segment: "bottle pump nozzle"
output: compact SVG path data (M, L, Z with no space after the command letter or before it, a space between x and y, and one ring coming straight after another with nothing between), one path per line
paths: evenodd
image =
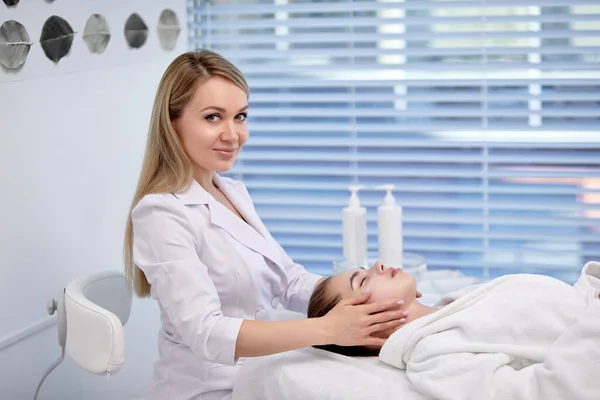
M392 184L388 184L384 185L381 185L376 187L377 190L386 190L387 192L384 198L384 204L387 205L395 205L395 199L393 195L392 194L392 190L396 187Z
M350 207L359 207L360 205L360 201L357 194L359 190L364 188L364 186L356 185L350 185L348 188L351 193L351 194L348 205Z

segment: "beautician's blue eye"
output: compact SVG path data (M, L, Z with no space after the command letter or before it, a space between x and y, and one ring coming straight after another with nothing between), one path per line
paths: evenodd
M241 121L245 121L247 119L247 115L249 114L245 113L241 113L236 116L236 118L237 118ZM242 118L239 118L240 117Z
M210 122L216 122L219 117L219 115L217 114L213 114L206 116L205 119Z

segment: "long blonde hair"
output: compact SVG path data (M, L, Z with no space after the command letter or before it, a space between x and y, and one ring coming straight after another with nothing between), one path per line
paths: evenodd
M131 212L142 198L147 194L176 192L186 188L193 179L193 168L190 160L181 143L179 138L172 125L172 121L180 116L185 105L190 102L199 84L214 76L221 76L232 81L249 95L248 85L242 73L234 65L217 53L207 50L200 50L184 53L175 58L163 74L157 90L153 106L144 158L135 194L127 218L123 252L125 266L124 271L129 287L134 289L138 297L147 297L150 293L150 286L143 272L135 264L133 258L133 232Z

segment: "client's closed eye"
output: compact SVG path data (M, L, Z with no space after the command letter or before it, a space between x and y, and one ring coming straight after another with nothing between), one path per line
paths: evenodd
M362 278L360 282L358 287L361 287L366 278L365 279L365 275L360 276L361 272L363 272L366 270L363 268L358 269L360 270L354 271L350 277L349 282L351 290L355 290L357 289L356 284L356 279Z

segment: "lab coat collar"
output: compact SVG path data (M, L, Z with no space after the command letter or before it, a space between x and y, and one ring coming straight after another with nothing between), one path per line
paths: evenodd
M214 182L243 217L247 223L242 220L223 205L211 196L209 196L208 204L210 215L210 222L220 227L226 231L235 239L247 247L259 253L273 262L279 265L280 261L277 249L268 240L268 232L253 208L252 203L245 193L245 189L235 188L236 183L232 184L224 180L219 176L215 174Z
M191 182L184 190L174 193L175 197L179 199L186 205L194 205L207 204L210 196L208 192L193 178Z
M211 195L194 179L186 189L174 194L186 205L208 205L211 223L222 228L240 243L266 257L276 264L280 263L278 251L268 240L269 235L267 230L254 210L251 202L243 193L244 189L237 188L235 183L231 184L214 172L213 181L225 195L247 222L245 222L218 201Z

